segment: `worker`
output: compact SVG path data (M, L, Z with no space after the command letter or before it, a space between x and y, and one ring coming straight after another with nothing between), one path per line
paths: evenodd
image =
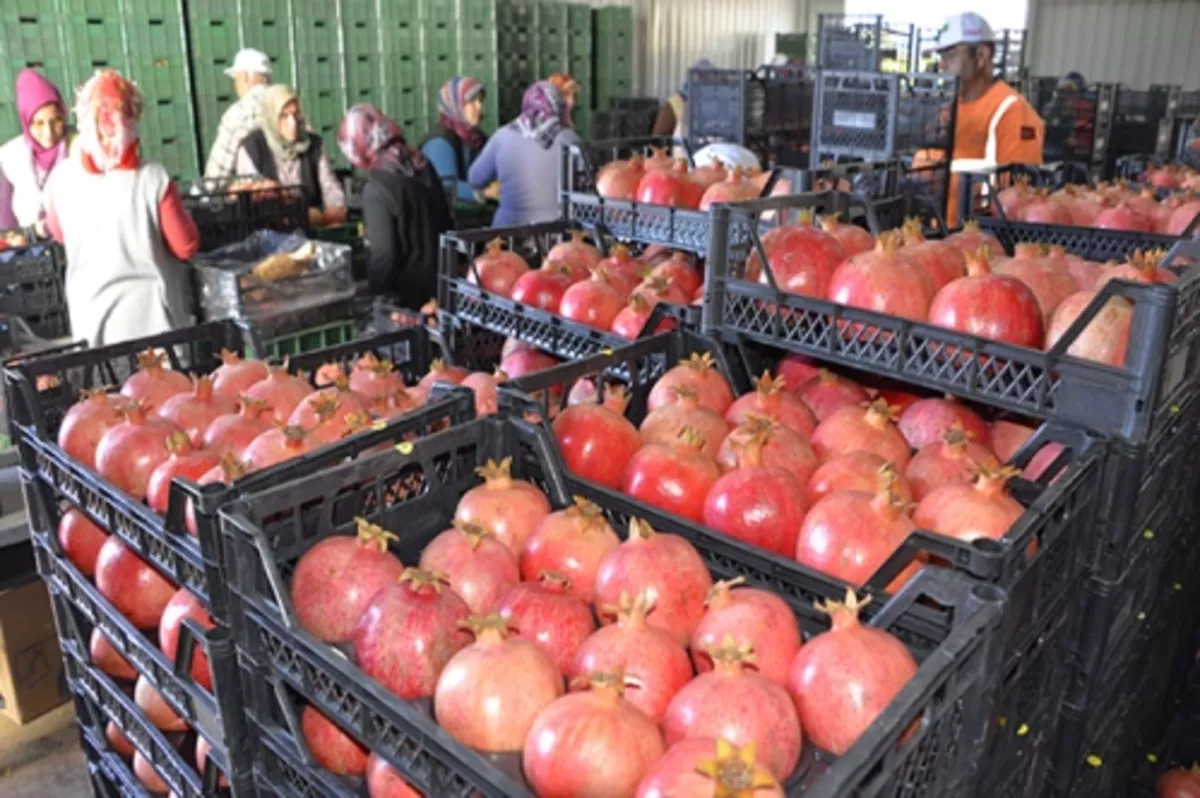
M190 279L185 263L199 251L199 233L166 169L161 164L141 161L139 122L144 104L139 89L113 69L98 70L79 90L74 113L78 124L78 156L67 159L55 169L46 188L46 225L53 237L64 245L67 258L65 292L72 335L94 347L161 333L193 324L189 294Z
M0 147L0 170L11 187L11 195L5 209L15 218L16 225L45 237L43 190L54 168L68 158L70 139L67 126L67 109L57 86L33 69L25 68L18 73L15 83L14 94L22 133Z
M453 78L441 87L438 97L439 125L421 144L421 152L443 180L456 179L456 200L465 203L475 203L482 200L468 182L468 171L488 140L480 126L484 113L485 89L479 81L469 76L461 76Z
M660 108L652 129L652 136L670 136L678 139L687 138L687 101L689 90L689 81L686 75L679 92L671 94ZM713 64L706 58L702 58L692 65L690 71L700 69L713 69Z
M321 137L307 129L302 109L296 94L290 87L275 83L262 93L258 126L243 139L237 153L236 170L238 175L269 179L283 186L300 186L304 190L309 207L309 222L317 226L343 224L347 215L344 191L331 166Z
M499 180L499 206L493 219L493 226L500 227L556 220L559 216L557 178L562 147L579 143L579 136L567 126L567 108L563 97L549 81L539 81L528 88L523 97L520 115L511 123L496 131L469 170L469 181L472 187L482 191L494 181Z
M937 46L941 71L957 76L959 85L951 169L957 171L1014 163L1043 163L1044 126L1040 117L1019 92L995 75L993 65L995 47L993 30L979 14L969 12L950 16L940 31ZM952 227L957 225L957 179L951 179L947 222Z
M1086 81L1079 72L1069 72L1058 80L1049 103L1045 110L1046 126L1045 159L1052 161L1090 161L1095 118L1095 104L1088 98Z
M269 56L251 47L237 51L233 64L224 73L232 79L238 100L222 114L216 138L211 149L204 171L204 177L212 179L234 177L238 148L245 137L256 128L263 93L270 82L272 71Z
M368 289L373 295L390 297L403 307L416 311L436 294L440 235L453 228L453 221L439 176L421 150L408 144L400 126L373 106L362 103L349 109L338 129L338 144L349 163L366 173L367 179L362 194L362 206L370 257L368 268Z
M581 89L580 84L572 77L566 73L556 72L549 76L548 80L561 94L567 106L567 124L573 129L574 125L572 115L578 101Z

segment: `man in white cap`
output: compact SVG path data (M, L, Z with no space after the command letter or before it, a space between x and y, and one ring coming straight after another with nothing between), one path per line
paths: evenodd
M258 49L244 48L236 54L233 64L224 73L233 79L235 91L239 98L222 116L217 135L207 161L204 174L205 178L220 178L234 176L237 152L242 140L255 129L258 118L258 111L265 88L270 82L272 71L269 57Z
M1037 113L1017 91L995 76L993 67L995 35L989 25L980 15L969 12L949 17L939 33L937 46L941 70L959 77L959 93L952 161L971 161L977 166L1001 165L1012 163L1043 163L1044 125ZM957 224L957 179L952 182L947 221L952 226Z

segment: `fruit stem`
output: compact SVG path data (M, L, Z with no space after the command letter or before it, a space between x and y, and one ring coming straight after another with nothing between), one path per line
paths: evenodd
M873 597L869 595L864 599L860 600L855 593L853 588L847 587L844 602L838 602L831 599L824 602L814 602L815 609L829 616L831 620L831 628L835 631L853 627L859 625L858 615L871 601Z

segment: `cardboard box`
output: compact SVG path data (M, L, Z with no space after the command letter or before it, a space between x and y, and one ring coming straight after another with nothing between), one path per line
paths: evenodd
M19 725L27 723L60 705L70 697L66 686L54 620L46 587L39 578L25 584L0 592L0 712Z

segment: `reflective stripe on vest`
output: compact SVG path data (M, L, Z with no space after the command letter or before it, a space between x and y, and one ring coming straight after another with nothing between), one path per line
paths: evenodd
M1002 100L989 123L988 136L985 149L984 160L989 165L997 165L997 151L998 147L997 134L998 127L1004 115L1018 100L1020 96L1011 94Z

